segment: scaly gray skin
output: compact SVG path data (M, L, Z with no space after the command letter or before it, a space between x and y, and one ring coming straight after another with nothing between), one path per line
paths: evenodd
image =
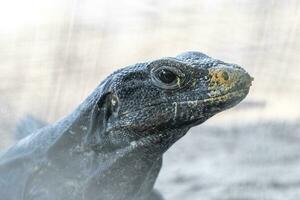
M104 80L88 98L70 115L54 124L42 128L20 141L0 157L0 193L1 199L10 200L130 200L152 200L160 198L153 191L153 186L161 167L163 153L192 127L202 123L215 114L235 105L245 98L248 93L252 79L245 70L234 64L229 64L209 57L201 53L195 52L187 52L173 58L169 57L149 62L136 64L122 69L114 73Z

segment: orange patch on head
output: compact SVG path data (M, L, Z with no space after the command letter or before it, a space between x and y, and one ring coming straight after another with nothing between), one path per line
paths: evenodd
M210 86L213 90L213 88L221 86L225 88L229 88L232 87L232 86L236 80L235 75L232 73L225 71L227 70L221 69L211 69L210 71L209 69L210 81Z

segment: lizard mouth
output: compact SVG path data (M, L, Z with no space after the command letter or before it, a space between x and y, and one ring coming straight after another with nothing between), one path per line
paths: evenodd
M181 125L185 125L191 127L196 126L202 123L207 120L207 119L220 112L235 106L236 105L240 102L246 97L248 93L250 88L244 88L246 89L241 89L233 91L229 93L212 97L202 100L198 100L186 102L182 102L179 104L189 104L189 105L193 104L198 107L199 107L199 111L194 111L191 115L192 117L182 121Z
M245 88L247 89L240 89L230 92L229 93L216 96L202 100L202 102L206 104L210 104L215 105L222 102L225 103L230 103L228 104L235 103L232 101L237 100L243 100L246 96L248 93L250 88ZM238 103L237 101L236 103Z
M229 105L228 106L224 106L227 107L230 105L233 106L238 103L246 97L248 93L250 88L246 88L248 89L241 89L233 91L229 93L211 97L206 99L190 101L187 101L179 102L179 104L190 104L199 105L201 104L205 106L217 106L221 108L221 105L218 106L218 104L224 103Z

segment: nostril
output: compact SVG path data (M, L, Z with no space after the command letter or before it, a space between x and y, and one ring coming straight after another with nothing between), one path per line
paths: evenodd
M228 73L224 71L222 74L222 78L226 81L229 80L229 74Z

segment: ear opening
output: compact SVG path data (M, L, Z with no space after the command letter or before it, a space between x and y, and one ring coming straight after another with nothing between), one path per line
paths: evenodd
M110 142L109 142L108 138L108 134L106 130L108 121L118 110L118 99L113 93L109 92L101 97L98 101L94 106L91 113L89 126L85 139L85 143L93 149L96 150L102 149L103 147L107 147Z

